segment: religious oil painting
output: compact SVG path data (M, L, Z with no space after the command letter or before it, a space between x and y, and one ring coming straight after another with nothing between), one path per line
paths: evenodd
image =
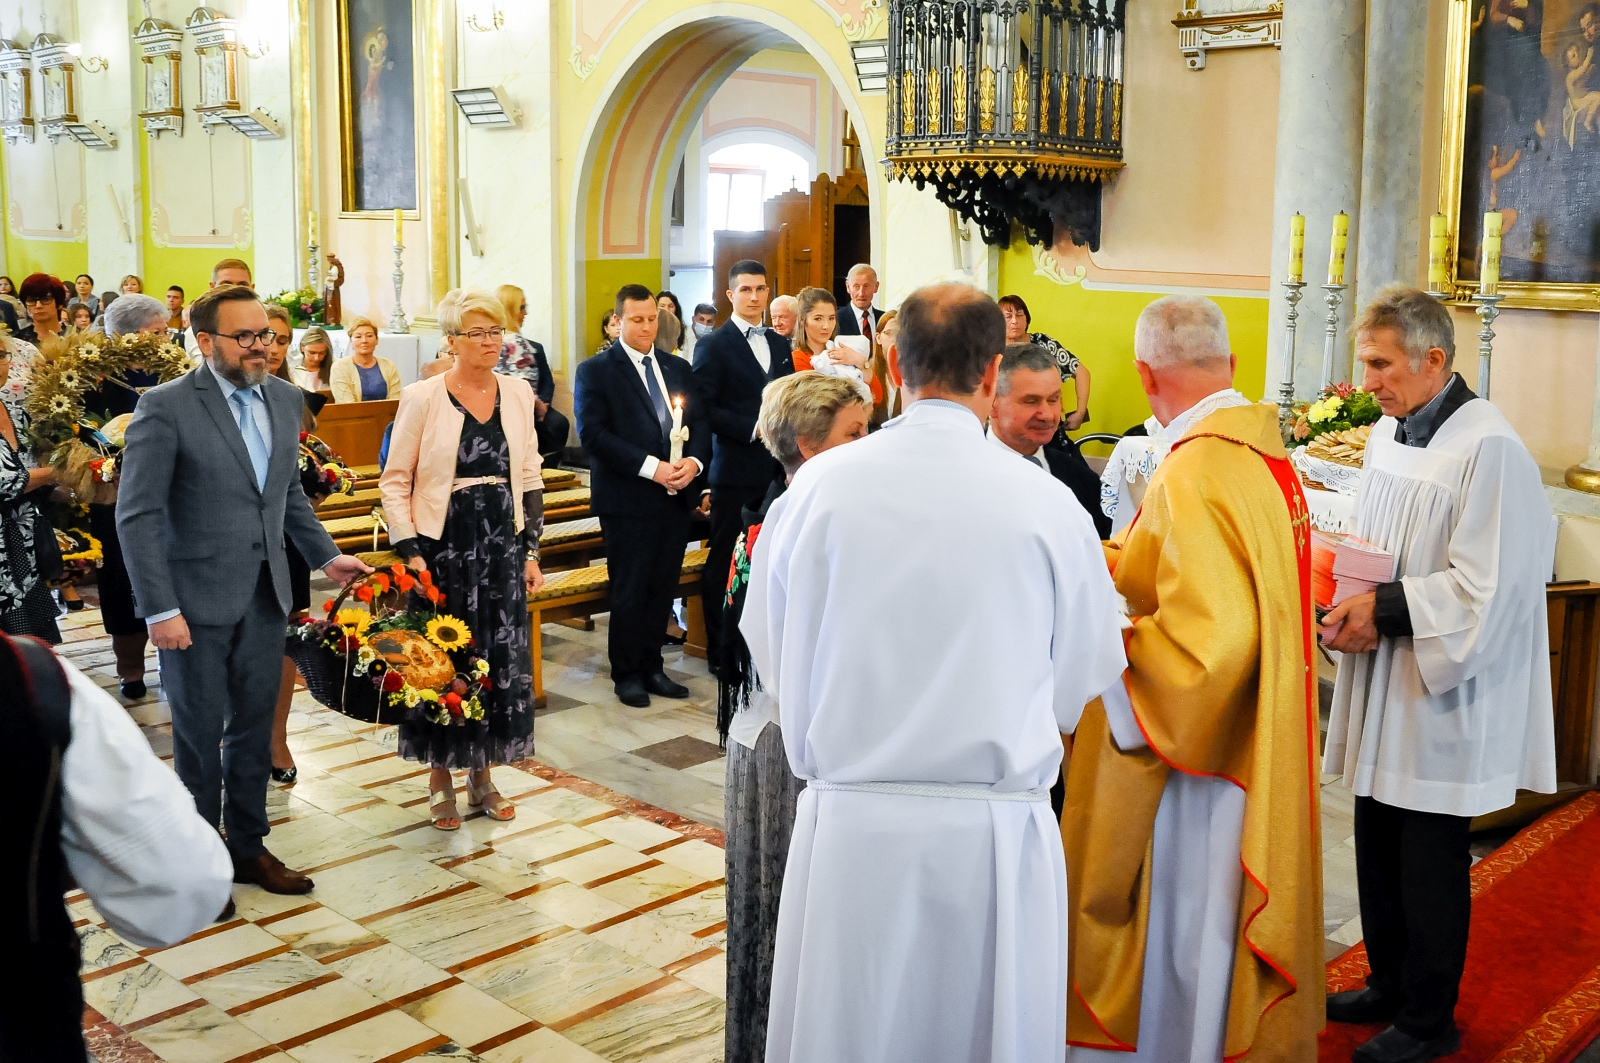
M340 0L337 10L340 37L344 210L352 212L384 212L399 208L412 211L418 208L416 97L413 0Z
M1445 210L1457 210L1456 277L1467 290L1475 287L1479 274L1483 213L1497 210L1503 214L1502 291L1509 305L1600 310L1600 3L1593 0L1454 0L1451 13L1451 71L1444 143Z

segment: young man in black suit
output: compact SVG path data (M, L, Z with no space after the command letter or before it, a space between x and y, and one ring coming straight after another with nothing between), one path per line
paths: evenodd
M790 341L761 325L771 294L764 265L752 260L742 260L731 267L727 294L733 309L728 322L696 343L694 375L708 410L715 439L710 475L711 500L709 554L701 586L707 633L708 664L714 672L720 664L722 608L735 541L742 528L742 512L746 505L758 506L774 478L781 475L780 466L756 437L755 426L766 384L793 373Z
M859 263L851 268L846 277L846 288L851 300L848 304L839 308L837 319L837 335L842 336L854 335L875 338L879 321L883 312L872 305L879 288L879 283L875 270L869 264Z
M651 291L640 284L620 289L615 306L622 323L622 335L609 349L579 365L575 377L575 412L581 445L591 458L591 507L601 521L610 575L611 610L608 649L615 691L624 705L648 707L651 695L684 699L690 691L665 675L661 648L680 576L694 493L690 488L708 465L712 443L706 408L689 367L682 360L654 351L658 312ZM674 407L680 403L688 437L679 461L669 461Z
M1101 539L1109 538L1111 521L1100 508L1100 482L1070 439L1057 433L1062 420L1061 381L1058 364L1048 350L1030 343L1009 344L1002 356L996 394L988 430L990 440L1036 463L1072 491L1092 520Z

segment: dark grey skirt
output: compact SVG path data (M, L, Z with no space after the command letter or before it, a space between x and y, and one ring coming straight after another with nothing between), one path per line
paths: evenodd
M727 879L727 973L725 1063L762 1063L765 1056L767 1023L780 896L798 797L806 784L792 775L777 724L770 724L762 730L754 751L732 741L728 743L725 796Z

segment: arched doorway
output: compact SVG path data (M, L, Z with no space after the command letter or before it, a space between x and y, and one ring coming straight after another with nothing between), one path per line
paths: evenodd
M567 289L572 310L568 317L568 348L582 357L592 350L600 316L623 283L637 282L660 288L667 280L668 218L666 208L691 129L718 88L742 65L762 50L785 43L801 46L817 62L837 91L861 143L863 158L874 160L879 152L852 82L839 65L836 54L795 22L770 10L743 4L719 3L700 5L657 20L612 72L585 131L571 192ZM881 181L868 180L872 258L882 255ZM648 4L631 17L647 23L655 18Z

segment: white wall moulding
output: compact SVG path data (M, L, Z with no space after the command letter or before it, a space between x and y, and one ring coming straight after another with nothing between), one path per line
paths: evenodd
M1184 8L1172 22L1179 32L1179 47L1188 68L1196 71L1205 69L1208 51L1267 46L1281 47L1281 34L1283 3L1263 0L1184 0Z
M33 115L31 50L26 44L8 39L0 39L0 134L9 144L34 141L36 126Z
M143 109L139 113L143 128L150 136L157 138L165 131L182 136L184 117L182 105L181 76L182 31L150 14L150 5L145 2L146 17L136 29L134 40L141 50L144 75Z

